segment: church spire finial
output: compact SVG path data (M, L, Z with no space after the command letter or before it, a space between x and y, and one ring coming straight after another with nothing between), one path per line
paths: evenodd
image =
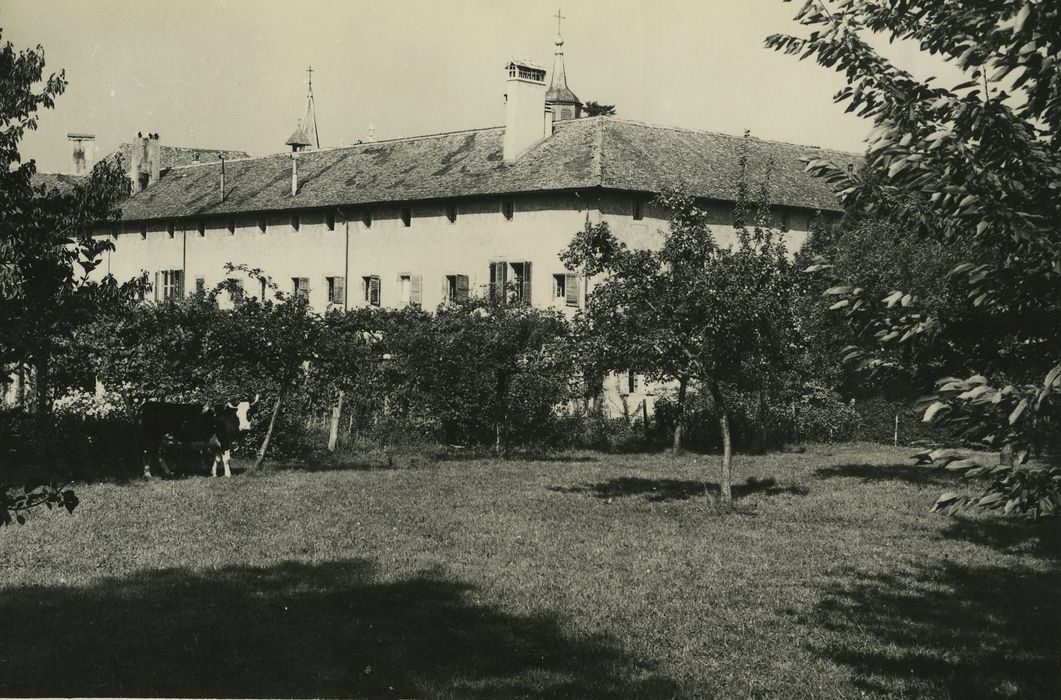
M554 58L554 62L550 85L546 93L546 105L552 108L556 122L581 116L582 104L567 85L563 46L564 42L561 32L561 22L565 18L559 9L554 16L557 20L557 36L555 42L556 48Z
M303 122L307 134L313 138L316 148L320 147L315 110L315 103L312 86L312 74L314 70L311 65L307 68L308 78L307 109L305 118Z

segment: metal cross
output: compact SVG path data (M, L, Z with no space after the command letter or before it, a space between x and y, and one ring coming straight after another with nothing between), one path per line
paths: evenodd
M309 83L310 89L312 86L312 75L313 69L311 65L310 65L307 70L309 79Z
M554 17L556 17L558 21L558 34L562 33L561 32L561 21L567 17L562 16L560 8Z

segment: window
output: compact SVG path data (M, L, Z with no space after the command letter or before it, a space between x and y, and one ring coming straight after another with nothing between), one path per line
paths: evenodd
M364 301L373 306L380 306L381 289L380 276L366 276L362 278L363 284L363 295Z
M266 232L267 228L267 222L265 216L260 216L258 219L258 227L262 233Z
M580 305L579 300L579 286L577 274L565 273L563 274L554 274L554 299L563 299L566 305L572 307L577 307Z
M290 220L290 224L292 229L297 232L300 228L300 215L296 213L291 215Z
M446 283L446 300L454 302L463 302L468 300L469 296L469 279L467 275L446 275L445 279Z
M198 221L197 228L199 237L205 237L205 220L201 219Z
M512 220L514 215L514 204L513 200L504 200L501 204L501 210L503 215L506 220Z
M195 277L195 290L196 294L201 294L205 293L205 277Z
M643 205L642 200L636 199L633 201L633 205L632 218L635 220L643 220Z
M334 210L327 210L325 214L325 219L327 230L332 231L335 229L335 214Z
M309 279L302 277L292 278L292 287L294 296L309 300L310 291L309 284Z
M402 305L418 305L422 304L422 275L399 275L399 303Z
M404 227L410 227L411 223L411 208L406 207L401 209L400 214L401 219Z
M235 229L235 220L231 217L227 222L227 227L230 235L234 235Z
M150 182L150 173L140 173L138 179L139 185L139 189L142 190L146 188Z
M370 228L372 224L372 212L370 209L366 209L361 212L361 219L362 223L365 228Z
M509 301L531 302L531 264L528 260L520 262L495 262L490 264L490 287L492 299L502 298Z
M244 297L244 291L243 280L236 278L227 278L225 284L229 291L229 297L231 301L235 301Z
M638 388L638 379L637 374L632 370L628 370L627 385L628 393L632 394L637 392Z
M262 277L263 278L259 278L259 300L264 301L266 298L266 294L268 283L266 278Z
M117 240L119 236L120 229L118 224L113 224L111 227L111 234L114 239Z
M146 240L147 234L147 223L141 223L140 228L140 237L142 240Z
M161 271L161 299L164 301L174 301L183 297L184 291L184 274L183 270L178 269L176 270L167 270Z
M344 305L345 301L345 277L326 277L327 295L328 303L335 305Z
M173 222L169 222L167 225L167 234L169 238L174 238L175 226Z
M454 203L446 207L446 217L450 223L455 223L458 214L457 207Z

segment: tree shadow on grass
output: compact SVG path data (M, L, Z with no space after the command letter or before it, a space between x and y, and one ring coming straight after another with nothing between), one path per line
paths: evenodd
M1057 653L1061 646L1061 608L1057 593L1061 588L1061 577L1056 570L1046 575L1033 569L960 565L945 560L925 563L914 570L883 574L847 570L824 590L821 600L804 623L812 628L810 646L817 654L852 671L854 684L864 691L894 697L943 697L966 698L997 697L1061 697L1061 664Z
M644 496L646 500L654 502L685 500L710 494L718 496L720 490L717 484L688 480L666 479L652 479L637 477L619 477L605 482L567 486L550 486L548 490L564 493L585 493L601 499L609 499L633 496ZM734 484L733 495L737 500L757 493L768 496L787 495L805 496L809 491L802 486L779 486L774 478L758 479L752 477L742 484Z
M381 580L368 562L351 560L319 564L287 563L267 568L234 567L204 572L177 569L146 571L82 588L48 586L2 590L0 614L5 631L24 630L0 645L0 670L4 696L347 697L675 696L678 686L620 652L601 636L572 639L552 619L514 615L472 601L474 587L432 571L396 581Z
M822 467L814 471L814 475L820 479L839 478L854 478L861 479L863 483L870 483L888 481L902 481L913 484L939 486L954 482L960 477L932 466L897 464L876 464L860 463L837 466Z

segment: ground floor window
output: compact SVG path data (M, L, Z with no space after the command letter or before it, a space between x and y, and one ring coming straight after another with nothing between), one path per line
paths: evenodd
M156 289L161 292L161 297L155 297L165 301L173 301L182 298L184 294L184 270L176 269L178 270L166 270L160 271L160 291L158 287Z
M445 290L446 300L456 302L465 302L469 297L469 279L467 275L454 274L456 275L445 275Z
M329 304L338 305L343 305L345 302L345 277L326 277L327 292Z
M292 279L292 288L294 296L303 298L308 300L310 292L309 279L304 277L296 277Z
M497 261L490 264L490 283L491 297L495 299L501 298L510 301L531 303L531 261L509 262Z
M566 305L572 307L579 307L579 286L577 274L565 273L563 274L554 274L553 279L554 283L553 288L553 295L554 299L563 299Z
M370 305L375 306L380 306L381 288L381 281L379 276L372 275L362 277L362 282L363 300Z

